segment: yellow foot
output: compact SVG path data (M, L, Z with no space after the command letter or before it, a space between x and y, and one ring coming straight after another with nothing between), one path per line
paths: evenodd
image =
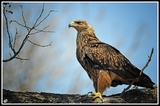
M101 93L99 92L92 92L91 94L93 97L93 99L98 98L100 98L102 100L103 99Z

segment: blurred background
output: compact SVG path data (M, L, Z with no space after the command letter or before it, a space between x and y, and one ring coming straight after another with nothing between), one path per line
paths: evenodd
M154 52L151 61L148 66L144 71L152 80L156 84L158 84L158 53L158 33L157 29L158 25L158 13L157 15L158 6L157 2L12 2L10 7L6 8L14 13L13 14L7 13L8 20L17 20L19 23L24 24L23 22L22 13L20 5L22 6L24 15L27 25L31 27L36 20L39 16L42 9L43 3L45 3L44 8L44 12L40 19L42 19L50 12L48 11L54 10L45 21L40 24L38 28L41 29L48 25L47 31L55 31L52 33L44 32L33 35L29 37L30 40L38 44L43 45L47 45L52 42L51 46L46 47L42 47L36 46L27 41L19 55L20 57L29 59L31 60L22 60L14 59L8 62L2 62L3 67L1 72L2 80L2 88L10 90L19 91L45 92L65 94L85 94L91 91L94 91L93 84L89 78L87 74L78 62L76 58L76 39L77 31L72 28L68 28L68 24L75 20L80 19L86 20L90 25L94 28L96 36L102 41L107 43L113 46L119 50L123 54L136 66L140 69L142 69L146 63L151 52L151 49L154 48ZM2 40L2 59L8 59L12 53L13 54L8 44L8 37L6 31L6 25L4 17L2 11L1 13L3 24L2 29L3 33ZM9 23L9 30L14 39L14 37L17 29L19 37L16 42L15 49L17 50L22 42L27 32L25 28L15 23ZM102 94L109 95L119 93L123 91L123 89L127 87L128 86L124 85L109 88ZM1 3L1 9L3 6Z

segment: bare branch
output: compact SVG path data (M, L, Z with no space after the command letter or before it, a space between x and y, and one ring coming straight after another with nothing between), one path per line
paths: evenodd
M35 27L39 26L45 19L48 19L46 18L51 14L49 13L54 12L54 10L51 10L46 16L46 17L43 17L45 18L41 20Z
M18 55L27 41L28 41L33 44L37 46L44 47L51 46L52 41L50 44L46 45L40 45L35 43L30 40L28 40L29 36L35 34L42 32L54 32L52 31L46 31L45 29L49 27L49 25L45 27L42 29L37 29L36 27L40 25L50 14L52 11L49 12L45 18L43 18L38 24L39 19L41 18L44 11L44 4L43 4L41 12L39 16L36 20L33 26L32 27L28 27L27 24L26 20L25 19L22 6L20 5L22 13L22 17L24 24L24 25L15 20L11 20L10 23L14 22L18 24L18 25L23 27L27 29L27 35L26 33L25 37L22 42L18 50L17 51L13 48L15 48L15 45L17 38L21 36L18 36L18 32L16 27L16 33L14 39L13 45L12 46L11 39L11 34L9 32L8 24L8 20L6 15L5 13L6 9L5 8L3 9L4 15L4 16L6 20L7 33L9 40L9 45L13 52L13 55L10 55L11 57L7 59L3 60L3 62L7 62L15 58L21 60L27 60L29 59L24 59L19 57ZM31 32L33 31L35 30L35 32Z
M16 27L16 33L14 37L14 38L13 48L15 48L15 46L17 38L21 37L19 35L18 37L18 32Z
M21 45L17 52L13 49L14 53L14 55L8 59L3 60L3 62L7 62L12 60L12 59L16 58L16 57L20 52L28 38L28 36L27 34Z
M22 13L22 17L24 24L24 25L27 29L28 30L29 30L26 23L23 13L23 10L22 5L20 5Z
M45 31L45 29L49 27L49 25L47 26L42 29L35 29L37 28L33 29L38 31L31 33L29 34L32 35L42 32L48 32L53 33L55 31Z
M14 22L21 26L25 28L27 28L27 31L29 29L33 29L20 23L15 20L11 20L10 23Z
M33 28L27 27L29 26L24 26L24 25L20 23L15 20L11 20L10 23L13 22L14 22L21 26L28 29L27 30L29 29L30 30L37 30L37 31L29 34L29 35L33 35L38 33L41 32L46 32L53 33L55 31L45 31L45 29L49 27L49 25L45 27L42 29L36 29L35 27Z
M9 41L9 44L10 48L14 51L13 47L12 49L11 36L9 31L8 20L8 19L5 12L6 10L6 6L4 6L3 10L3 14L6 21L6 25L7 33L9 39L8 43Z
M148 60L144 67L142 69L140 73L140 77L141 75L142 74L144 70L148 65L151 60L152 55L154 50L154 49L153 47L149 56L148 55Z
M38 21L42 15L44 10L44 4L45 6L44 2L42 8L40 15L39 16L35 22L33 26L33 28L35 28Z
M29 60L31 59L26 59L18 57L14 57L17 59L22 60Z
M49 43L51 44L45 45L40 45L35 43L28 39L28 41L34 45L42 47L46 47L51 46L52 42Z

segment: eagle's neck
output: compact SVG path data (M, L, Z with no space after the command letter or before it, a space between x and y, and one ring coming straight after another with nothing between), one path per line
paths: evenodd
M83 46L87 45L87 44L95 42L99 42L100 40L96 37L93 29L91 28L87 28L89 29L86 29L82 31L78 31L76 42L77 42L77 48L83 48Z

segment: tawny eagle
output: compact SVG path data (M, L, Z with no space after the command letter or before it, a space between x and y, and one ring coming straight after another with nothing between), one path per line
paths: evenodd
M78 33L77 32L76 47L76 55L79 62L84 69L87 73L89 77L93 80L93 84L95 89L95 92L91 93L93 94L93 98L100 97L102 100L102 94L106 88L110 87L111 86L115 87L115 86L123 84L127 84L129 85L133 80L133 85L135 85L149 88L153 88L154 83L152 81L146 74L142 73L141 77L140 74L141 70L139 69L135 66L118 50L114 47L106 43L100 41L96 36L92 27L84 20L75 20L69 24L69 27L72 27L76 29Z

